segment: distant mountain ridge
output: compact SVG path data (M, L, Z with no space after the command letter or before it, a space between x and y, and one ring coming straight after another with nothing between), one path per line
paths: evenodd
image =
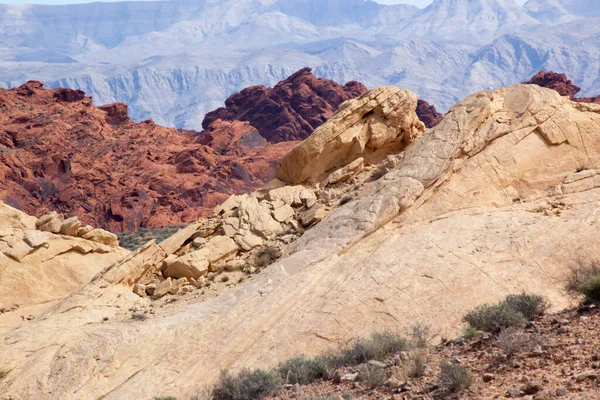
M530 0L523 8L511 0L436 0L424 9L406 5L387 6L364 0L175 0L148 2L98 3L58 6L30 6L0 5L0 66L3 72L0 86L15 87L31 79L42 80L47 86L80 89L92 96L97 104L124 102L129 104L131 117L137 122L150 118L163 125L199 130L206 113L221 106L229 96L249 86L260 85L272 86L303 67L311 67L315 75L341 82L358 81L370 88L387 84L409 88L443 111L470 93L524 81L541 69L565 71L578 86L586 88L585 96L600 92L599 60L600 9L594 0Z

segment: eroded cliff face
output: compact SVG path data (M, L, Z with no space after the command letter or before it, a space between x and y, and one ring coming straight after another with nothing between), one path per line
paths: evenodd
M310 68L304 68L282 81L272 88L267 88L263 86L255 86L247 88L229 97L225 102L226 107L207 113L202 125L205 130L217 119L247 121L268 141L272 143L306 139L315 129L331 118L340 104L347 100L357 97L368 89L361 83L354 81L348 82L343 86L329 79L317 78L312 74Z
M567 96L574 101L589 103L600 103L600 96L592 97L575 97L582 89L574 84L564 73L556 73L552 71L541 71L533 77L523 84L533 84L555 90L562 96Z
M311 206L321 205L329 214L288 245L285 255L258 275L232 286L215 298L197 297L193 294L159 299L134 293L135 284L151 272L165 282L164 265L205 242L226 242L225 221L254 233L267 229L277 241L287 235L272 224L276 199L269 190L252 193L243 200L234 197L215 210L215 217L178 234L160 247L152 243L99 274L93 281L39 318L4 334L0 344L0 398L29 399L149 398L159 395L192 397L217 378L221 369L268 366L298 354L313 355L355 337L368 335L374 328L399 330L416 322L430 324L440 335L449 336L460 330L462 315L478 304L495 301L509 293L525 290L545 294L557 309L571 302L562 289L572 261L589 255L600 243L596 228L600 222L600 105L573 102L551 90L532 85L519 85L473 95L453 107L437 127L431 130L403 129L417 135L384 135L400 145L382 161L359 157L316 174L329 176L309 186L317 195ZM307 140L294 151L318 153L342 136L355 140L377 137L337 126L351 102L322 127L321 141ZM380 120L358 113L355 117L368 130L379 122L393 120L403 127L418 127L414 109L389 119L386 113L402 109L385 106ZM396 93L400 105L416 102L416 95L406 91ZM130 309L150 309L147 320L131 320ZM298 157L299 171L308 171L314 160ZM288 196L297 207L309 207L308 202ZM341 179L338 171L361 160ZM222 227L208 233L206 223ZM290 185L276 189L288 193ZM348 197L336 197L342 190Z
M184 131L158 126L150 120L137 124L131 121L127 114L127 105L120 103L98 107L82 92L66 89L45 90L40 82L31 81L15 90L0 90L0 182L0 200L33 215L41 215L51 210L78 217L87 224L108 229L115 232L136 230L140 227L152 228L190 223L209 213L212 208L234 193L243 193L261 186L271 178L278 159L297 143L291 142L272 145L264 141L248 123L216 121L203 137L193 131Z

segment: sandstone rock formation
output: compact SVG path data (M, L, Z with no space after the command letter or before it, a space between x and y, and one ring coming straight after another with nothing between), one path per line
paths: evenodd
M562 96L567 96L575 101L587 103L600 103L600 96L589 98L579 98L575 97L577 93L579 93L581 89L577 86L573 84L571 80L563 73L556 73L552 71L541 71L524 84L535 84L539 86L549 88L555 90Z
M319 128L307 139L287 154L281 161L276 173L277 178L289 184L296 184L310 180L314 182L321 180L326 173L350 163L360 157L372 161L388 154L401 151L424 132L425 127L416 114L417 96L409 91L393 87L383 87L372 90L357 98L343 103L331 120Z
M432 128L438 125L441 120L442 120L443 116L442 114L438 113L434 105L430 105L427 101L420 99L419 98L416 112L420 120L424 123L427 128Z
M251 191L271 179L277 160L297 143L293 142L270 145L248 123L216 121L203 137L196 132L159 127L150 120L136 125L128 118L126 104L114 104L97 108L83 92L66 89L45 90L40 82L29 82L17 89L0 91L0 200L30 214L40 215L52 211L77 216L83 223L117 232L136 230L140 227L152 228L194 222L232 194Z
M374 329L402 329L416 322L429 324L443 337L458 333L464 311L522 290L545 294L557 309L571 302L561 289L572 260L589 256L600 244L597 228L600 223L600 105L573 102L551 90L532 85L519 85L473 95L451 108L440 124L380 161L383 167L368 165L348 182L349 199L336 201L337 187L318 189L316 200L300 186L283 186L278 180L252 195L232 197L214 210L215 217L184 229L159 246L152 242L96 276L88 285L48 311L43 319L30 321L3 335L0 345L0 396L14 399L67 397L75 400L93 398L116 399L161 396L192 397L217 378L222 368L269 367L282 360L299 354L314 355L354 337L366 336ZM214 298L198 298L182 290L189 278L161 277L159 266L171 255L180 257L207 243L213 235L228 237L222 225L247 229L264 240L273 235L282 242L286 232L276 233L274 210L287 204L303 215L310 201L316 223L290 244L284 256L263 271ZM398 115L397 124L421 132L413 113ZM149 309L147 320L133 319L126 310ZM299 171L308 171L314 160L297 158ZM317 223L320 208L331 205L330 213ZM382 117L364 125L366 130L386 120ZM404 91L401 98L416 103L416 96ZM354 120L365 119L359 108ZM372 177L376 171L387 171L383 176ZM297 215L289 220L293 230Z
M204 129L208 129L217 119L233 121L248 121L269 143L274 143L305 139L318 127L330 118L341 103L358 96L367 90L365 86L358 82L352 81L342 86L333 81L326 79L318 79L313 76L310 68L304 68L279 83L273 88L266 88L262 86L249 87L229 97L225 103L226 107L218 109L207 114L202 125Z
M90 281L93 276L126 254L125 250L115 247L113 242L106 244L95 240L101 233L106 237L114 237L110 233L98 230L96 235L89 240L81 237L76 230L70 229L77 224L73 218L64 220L61 215L53 213L38 219L27 215L5 204L0 201L0 333L20 323L19 316L32 317L39 316L41 313Z

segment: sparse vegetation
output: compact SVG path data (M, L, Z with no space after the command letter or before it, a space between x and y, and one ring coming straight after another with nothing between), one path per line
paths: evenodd
M446 361L441 364L441 386L451 393L457 393L467 389L473 384L473 374L465 367L456 363Z
M215 400L249 400L262 398L266 396L276 394L282 389L283 381L278 373L259 369L253 370L245 370L234 377L225 372L223 372L218 382L212 391L212 398Z
M516 295L510 295L506 297L505 301L508 306L514 310L520 312L528 321L532 321L545 313L549 309L550 305L546 299L542 296L534 294L523 293Z
M522 327L526 325L527 321L531 321L544 314L550 306L546 299L539 295L522 293L517 295L509 295L502 301L494 305L482 305L467 314L464 318L471 328L481 331L493 333L497 333L505 329L513 327Z
M467 340L479 337L482 333L478 330L475 328L471 326L467 326L464 330L462 337L463 339Z
M174 397L168 396L170 397L155 397L154 400L178 400Z
M120 246L129 250L134 251L149 241L154 239L158 243L159 243L165 240L184 226L166 226L168 227L153 229L141 228L136 232L124 232L117 234Z
M420 348L424 348L428 345L432 338L431 330L428 325L420 324L416 324L411 327L411 344L415 347Z
M327 359L323 357L318 357L311 359L301 356L289 360L280 364L277 368L278 373L283 379L286 384L308 384L324 377L328 372L329 364Z
M600 302L600 264L597 262L586 264L584 262L580 261L577 268L573 269L567 284L567 288L569 291L583 295L586 303Z
M507 358L510 358L522 351L530 349L535 345L535 341L532 335L519 328L511 328L513 327L502 330L498 335L495 342L497 347L503 351Z
M342 349L338 352L327 357L331 367L336 368L341 366L356 365L372 360L382 361L387 357L393 354L401 351L405 351L409 349L409 345L408 341L399 335L388 332L380 332L372 334L368 339L358 340L348 347Z
M467 323L472 327L480 331L495 333L499 332L504 329L511 327L521 327L525 325L527 321L521 313L513 309L504 302L494 305L482 305L467 314L464 318Z
M359 372L358 376L358 380L362 382L367 387L371 389L382 386L388 378L386 369L377 366L369 365L365 365Z
M257 267L264 267L268 265L277 259L281 256L281 252L279 248L271 245L267 245L262 248L255 256L254 261L254 265Z
M408 371L408 375L413 378L418 378L422 377L425 372L426 368L426 360L423 354L419 352L415 352L411 357L410 362L410 366Z

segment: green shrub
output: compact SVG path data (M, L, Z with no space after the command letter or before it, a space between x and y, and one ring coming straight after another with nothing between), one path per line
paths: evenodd
M328 355L329 364L334 368L356 365L372 360L384 361L388 357L393 354L402 351L406 351L409 347L407 340L400 336L389 332L379 332L371 335L371 338L359 340L349 347L341 349L339 352Z
M595 262L585 266L582 262L579 267L573 270L569 279L567 286L567 290L581 294L585 297L585 302L600 302L600 265Z
M441 365L441 386L450 392L457 393L469 388L473 382L473 376L469 370L465 367L455 363L444 361Z
M511 327L520 327L525 326L527 321L523 314L515 310L505 302L494 305L482 305L467 314L464 319L470 326L480 331L495 333L499 332L504 329Z
M481 332L475 328L471 326L467 326L464 330L462 337L463 339L467 340L475 338L481 336Z
M313 359L308 359L303 356L299 357L296 357L279 364L277 371L286 384L302 384L302 385L311 383L326 376L328 372L328 360L323 357L317 357Z
M517 295L508 295L505 300L506 304L514 310L521 313L528 321L533 321L546 312L550 306L548 302L544 297L539 295L522 293Z
M174 397L168 396L170 397L155 397L154 400L178 400Z
M381 386L385 383L388 378L386 369L378 366L366 365L365 367L360 369L357 379L363 383L367 387L371 389Z
M259 369L253 370L244 370L236 376L230 376L227 372L223 372L217 384L212 391L212 398L215 400L248 400L259 399L279 392L283 386L283 382L279 374L272 372Z

